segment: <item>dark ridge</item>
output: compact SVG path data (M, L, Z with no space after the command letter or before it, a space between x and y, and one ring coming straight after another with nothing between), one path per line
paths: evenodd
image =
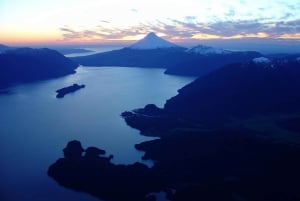
M297 92L300 87L300 62L294 59L283 59L275 60L269 63L256 63L252 62L232 64L213 72L205 77L201 77L179 90L179 94L165 102L164 110L169 113L173 113L180 116L190 117L199 121L203 120L220 121L232 118L248 118L257 115L270 115L286 113L300 113L300 94Z
M127 124L134 128L139 129L143 135L164 137L171 134L174 129L188 128L189 129L204 129L220 127L226 124L230 124L236 120L244 120L258 116L270 116L295 115L299 116L300 112L300 94L298 93L300 86L300 63L295 56L291 58L277 59L269 63L256 63L252 62L231 64L215 71L206 76L200 77L191 83L180 89L178 94L166 101L164 108L159 109L153 106L151 110L145 108L141 109L136 109L131 112L128 111L122 114Z
M8 50L0 54L0 88L5 88L18 83L23 83L30 82L58 77L63 76L74 73L78 65L69 59L65 57L56 51L44 48L45 49L20 48Z

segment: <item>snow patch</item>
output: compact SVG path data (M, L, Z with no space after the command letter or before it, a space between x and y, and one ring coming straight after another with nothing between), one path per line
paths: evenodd
M155 33L152 32L147 35L147 36L130 46L129 47L129 48L134 49L150 49L165 48L169 48L180 47L176 45L157 36Z
M205 55L210 54L228 54L232 53L231 51L219 48L215 48L207 46L202 45L198 45L196 46L191 48L186 51L189 52Z
M256 63L262 63L266 64L271 62L271 60L265 57L260 57L252 59L253 62Z

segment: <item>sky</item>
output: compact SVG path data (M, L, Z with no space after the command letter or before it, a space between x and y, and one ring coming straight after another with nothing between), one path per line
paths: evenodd
M154 32L168 40L179 43L198 43L215 40L217 41L224 40L261 39L283 41L300 41L300 0L193 0L75 0L53 0L49 1L35 0L0 0L0 43L10 45L47 44L100 44L129 42L140 39L149 32Z

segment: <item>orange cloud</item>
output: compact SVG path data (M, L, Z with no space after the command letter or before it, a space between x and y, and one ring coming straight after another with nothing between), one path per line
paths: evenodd
M300 40L300 33L296 33L292 34L283 34L277 38L284 39L289 39Z
M191 37L193 39L203 40L216 39L221 39L221 36L210 34L198 33Z
M260 32L256 34L240 34L229 36L216 35L210 34L206 34L202 33L196 34L191 38L193 39L203 40L220 39L233 39L250 38L266 38L270 36L268 34L263 32Z

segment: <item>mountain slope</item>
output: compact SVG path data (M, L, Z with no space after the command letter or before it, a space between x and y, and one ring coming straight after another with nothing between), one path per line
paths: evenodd
M75 69L78 65L69 59L65 57L56 51L44 48L45 49L20 48L18 49L8 50L0 55L0 88L4 88L16 83L28 82L45 79L57 77L73 73Z
M266 58L253 59L252 61L243 64L239 63L229 65L201 78L199 78L190 84L179 90L179 94L166 102L165 109L168 112L184 116L188 116L193 118L215 120L219 118L228 118L232 116L239 118L262 114L293 113L300 112L300 94L297 92L300 88L300 62L295 58L275 59L266 63Z
M235 120L244 120L254 118L258 116L273 117L283 116L300 115L300 95L298 92L300 88L300 63L296 56L278 59L274 59L269 62L261 62L267 58L256 58L248 62L231 64L215 71L205 76L200 77L191 83L179 90L177 95L166 101L164 108L161 109L151 104L141 109L137 109L132 112L124 112L122 115L131 127L139 129L144 135L155 136L167 136L178 128L199 129L199 125L206 127L216 127L223 126L227 123L231 123Z

